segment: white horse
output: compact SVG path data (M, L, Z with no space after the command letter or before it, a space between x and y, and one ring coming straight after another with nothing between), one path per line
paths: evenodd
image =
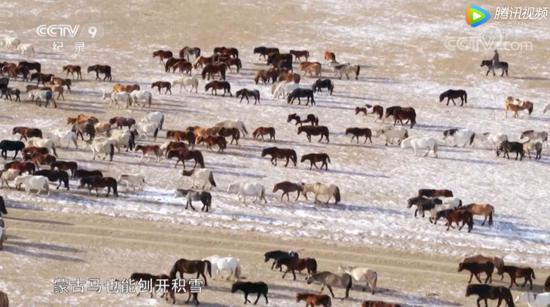
M48 178L44 176L24 175L16 177L14 183L17 190L23 185L25 186L25 190L28 194L32 190L36 190L38 196L44 189L49 196L49 185Z
M119 103L125 102L126 108L128 108L131 102L131 97L129 93L122 91L124 92L117 92L111 91L113 92L106 92L103 88L102 91L102 97L105 101L105 99L110 99L111 103L109 104L110 108L114 103L119 109L121 106Z
M274 99L283 98L283 99L287 97L290 93L296 89L300 88L300 85L294 82L284 81L282 81L275 90L274 94L273 95Z
M545 292L537 294L529 292L524 292L517 297L515 301L516 303L520 302L521 303L526 303L530 307L546 307L550 306L550 292Z
M32 146L39 147L43 147L48 148L49 152L50 150L57 158L56 148L54 143L52 139L45 138L32 137L28 139L27 144L28 147Z
M488 132L480 134L476 134L475 141L485 145L486 144L490 144L492 149L496 149L503 141L508 141L508 138L506 134L498 133L491 133Z
M366 291L366 288L369 287L373 295L375 294L377 279L377 272L371 269L365 267L345 266L339 266L338 271L340 273L346 273L352 276L355 281L359 282L366 281L365 287L363 287L363 291Z
M550 104L548 104L544 107L543 112L544 115L549 109L550 111Z
M426 148L427 152L424 155L424 157L427 157L431 150L435 156L433 157L438 157L437 153L438 149L438 143L436 139L431 137L409 137L401 142L401 147L403 149L412 147L413 149L414 155L416 155L418 149Z
M152 137L155 141L158 134L159 128L157 123L144 121L140 121L135 124L131 127L130 128L131 131L135 131L137 132L140 139L144 139L148 137Z
M50 132L47 132L48 138L49 138L53 141L56 146L62 146L64 141L65 143L67 148L69 148L70 143L74 144L75 148L78 148L77 141L77 134L74 132L70 130L60 129L55 129Z
M119 176L118 181L119 184L125 183L126 187L126 191L128 191L131 186L132 188L135 193L136 189L143 191L144 186L145 182L145 179L143 175L123 174Z
M401 144L402 140L408 138L408 132L406 128L402 127L387 126L376 130L376 134L373 136L376 137L385 136L385 144L387 147L388 143L393 144L394 140L397 140L397 145Z
M326 204L328 204L331 198L334 197L336 205L341 199L339 187L333 184L326 185L318 182L313 184L304 184L303 192L306 199L307 199L307 194L311 192L314 193L314 202L316 203L320 202L318 198L320 195L327 196Z
M216 187L216 183L214 179L213 172L208 169L194 169L189 171L184 170L182 174L185 176L190 176L192 180L192 188L197 188L203 190L209 189L208 190L212 189L212 187Z
M234 128L238 129L243 135L247 135L249 133L248 132L243 122L239 120L224 120L226 121L219 122L215 124L215 127Z
M1 187L4 187L4 182L9 189L9 181L13 181L15 178L19 176L20 172L18 169L10 169L1 171L0 172Z
M164 119L165 121L165 116L163 113L159 112L150 112L143 117L141 121L144 122L156 123L157 127L161 130L163 129Z
M32 44L28 44L28 43L26 44L19 44L16 48L19 52L20 50L21 55L34 56L35 54L35 50Z
M263 200L265 204L267 201L265 195L265 188L262 184L258 183L233 183L228 186L227 192L232 193L237 193L239 201L241 201L246 204L246 197L248 196L255 197L254 202Z
M351 65L350 63L347 63L343 64L338 64L333 66L334 71L335 75L340 78L341 80L344 74L348 80L350 79L349 75L351 74L355 74L355 78L357 81L360 71L360 66L358 65Z
M96 156L103 156L104 161L107 157L108 154L111 162L114 154L115 143L113 140L109 139L100 138L96 138L91 141L86 141L90 147L92 151L92 159L95 160Z
M130 140L132 132L133 131L127 130L125 130L115 129L111 131L111 136L108 138L113 141L114 141L114 145L118 152L120 153L121 149L121 146L125 146L127 148L126 152L127 150L132 148L130 148Z
M144 106L148 105L148 107L151 107L152 101L152 94L150 91L144 90L135 90L130 93L131 101L132 103L139 104L139 101L143 101L143 103L142 107L146 107Z
M476 136L474 132L468 129L451 129L443 132L443 139L448 145L452 146L456 146L465 147L468 145L473 145L474 140Z
M191 86L191 89L188 91L191 92L194 88L197 94L198 90L199 80L195 77L191 77L185 76L181 78L172 82L172 86L175 87L176 85L180 85L180 93L182 92L182 88L186 88L186 86Z
M6 36L5 36L2 41L3 42L3 46L8 49L16 49L21 43L20 39L16 37Z
M221 257L217 255L214 255L201 259L211 261L213 274L214 276L223 274L223 271L229 271L230 274L226 277L226 280L234 279L232 280L239 280L241 277L241 273L242 273L239 259L234 257Z

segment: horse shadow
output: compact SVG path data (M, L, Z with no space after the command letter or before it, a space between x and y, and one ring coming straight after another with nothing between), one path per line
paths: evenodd
M383 102L388 101L385 99L369 97L362 97L358 96L346 95L336 94L338 95L333 95L340 98L350 99L365 100L370 101ZM369 114L371 114L370 112Z
M41 244L34 246L25 245L18 241L9 240L4 243L4 252L13 253L14 255L21 256L21 255L26 256L39 258L51 260L60 261L82 263L87 262L77 257L74 257L54 254L40 251L38 252L33 252L28 249L29 247L33 247L41 249L49 249L53 251L61 251L65 252L64 247L50 244Z
M343 211L348 211L367 212L371 212L378 215L379 214L384 215L388 214L402 216L407 217L410 215L406 212L389 208L385 208L370 206L363 206L348 204L344 204Z
M482 160L472 159L457 158L447 157L441 157L441 156L437 159L444 160L455 161L459 162L463 162L479 164L492 165L499 165L503 163L498 162Z
M454 128L455 127L449 126L437 125L421 124L417 124L413 127L416 128L419 130L433 131L442 132L446 130ZM403 126L407 127L409 126L405 125Z
M544 241L544 239L536 238L532 238L524 234L538 234L545 238L550 238L550 231L536 228L530 226L523 223L513 222L500 220L496 221L492 228L481 226L479 220L477 229L485 229L476 233L483 236L492 237L496 235L507 238L536 243L550 244L549 240Z
M21 218L5 216L1 216L6 220L21 221L26 222L41 223L45 224L58 225L70 226L74 226L74 224L65 222L53 221L41 219L33 219Z
M453 306L461 306L461 304L443 299L437 298L435 297L421 296L409 293L402 292L398 290L391 289L385 288L377 288L377 293L383 294L398 299L402 301L414 301L414 304L407 304L404 306L425 306L429 305L436 306L440 305Z
M512 76L514 77L508 77L511 79L525 80L534 81L550 81L550 78L541 77L531 76L520 76L516 77Z

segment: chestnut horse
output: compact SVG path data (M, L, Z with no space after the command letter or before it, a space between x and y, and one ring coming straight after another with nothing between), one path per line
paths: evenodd
M317 77L321 76L321 63L317 62L301 62L299 68L300 66L300 70L304 71L304 75L310 74L310 76L317 76Z
M217 136L210 135L206 136L198 136L196 139L196 143L199 144L203 143L203 142L207 145L207 149L212 150L212 146L214 145L218 146L218 152L223 153L227 146L227 143L225 137L221 136Z
M293 162L295 167L296 167L297 159L297 155L295 151L296 150L291 149L274 147L263 148L261 155L261 157L266 157L264 156L270 155L271 157L271 163L275 166L277 166L277 160L280 159L286 159L286 162L285 167L287 167L289 163L289 160Z
M296 61L301 61L301 58L304 57L306 62L307 60L308 62L309 55L309 51L305 50L290 50L289 53L294 56Z
M293 280L296 280L296 276L295 271L301 272L302 270L307 269L308 276L317 273L317 261L313 258L301 258L297 257L291 257L281 258L276 261L275 268L280 268L284 265L286 267L286 271L283 273L282 278L284 279L287 273L291 272L293 275Z
M468 232L471 232L474 223L473 222L473 215L468 211L464 209L460 208L459 208L452 211L447 214L447 232L451 227L455 228L452 225L453 221L457 226L458 227L460 222L462 222L462 225L457 229L460 231L464 225L468 224Z
M416 123L416 113L414 108L410 107L404 107L397 109L393 112L394 122L394 127L398 121L403 125L403 120L407 120L408 122L410 119L410 128L414 128L413 127Z
M205 91L207 92L212 89L212 94L217 96L217 90L222 90L224 91L222 96L224 96L228 92L231 97L233 96L231 92L231 86L229 82L225 81L219 81L215 80L210 82L205 85Z
M203 69L201 73L201 74L203 81L206 77L207 79L208 80L213 79L213 75L219 73L221 77L221 81L226 79L226 75L227 65L223 63L220 64L207 64Z
M62 67L64 73L65 71L66 73L66 78L67 76L68 78L69 72L74 79L75 75L76 73L76 79L82 80L81 67L82 66L76 65L66 65Z
M305 301L306 303L306 307L312 307L316 306L331 307L331 300L330 296L322 294L306 293L297 293L296 296L296 302Z
M269 135L270 137L269 141L275 141L275 128L271 127L257 127L259 128L255 129L252 135L254 139L258 139L260 136L263 142L264 140L264 135L270 134Z
M168 152L167 157L169 159L171 159L175 157L178 159L174 167L176 167L180 161L182 162L184 170L185 170L185 161L188 160L192 160L196 161L193 167L194 169L198 163L200 167L203 168L205 167L204 160L203 156L201 152L197 150L172 150Z
M465 206L464 205L464 209L471 213L473 215L480 215L484 216L484 220L481 225L483 226L487 220L488 218L488 223L490 226L493 225L494 206L493 206L489 204L483 204L473 203Z
M504 110L505 108L505 117L507 117L507 115L508 111L509 111L513 112L513 116L514 118L518 118L519 116L518 112L523 110L527 110L530 117L533 111L533 103L529 101L522 101L518 99L514 99L514 97L508 96L505 101Z
M159 61L160 63L164 63L164 59L168 59L172 57L173 57L173 53L169 50L158 50L153 52L153 58L158 57L159 57Z
M20 140L23 139L27 140L28 138L35 137L42 138L43 134L41 130L37 128L33 128L18 126L17 126L12 129L12 133L13 135L18 134L20 134Z
M336 60L335 53L327 50L324 53L324 58L325 62L336 62Z
M113 92L117 93L120 92L125 92L130 93L135 90L140 90L140 86L137 84L131 84L125 85L118 83L116 83L113 87Z

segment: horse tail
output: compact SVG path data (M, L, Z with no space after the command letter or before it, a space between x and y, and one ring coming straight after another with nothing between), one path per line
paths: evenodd
M235 278L238 280L241 278L241 273L242 275L240 263L237 263L234 273Z
M112 187L113 191L113 195L116 197L118 197L117 184L116 180L115 182L114 180Z
M377 272L374 272L372 279L371 290L372 290L372 294L376 293L375 292L377 281Z
M158 126L154 131L153 135L154 139L156 139L158 135L158 133L160 129Z
M214 187L216 187L216 184L214 179L213 174L214 173L210 172L209 177L208 179L210 184Z
M211 274L212 269L212 267L211 269L212 265L210 261L208 260L204 260L204 262L206 266L207 271L210 277L212 277L212 272Z
M164 123L165 119L164 114L161 118L159 126L160 130L164 129L163 128Z
M311 268L312 274L316 274L317 272L317 261L314 259L312 259L312 266Z
M204 159L202 154L199 150L198 154L199 153L196 158L197 158L197 161L201 167L201 168L205 168Z
M470 138L470 142L469 145L472 145L474 141L476 134L474 133L473 132Z
M178 261L176 261L173 266L170 272L170 278L172 279L176 279L177 272L179 271L178 266Z
M110 161L112 161L114 155L114 151L115 147L114 144L110 144L110 148L109 153Z
M341 198L340 191L339 187L336 187L334 195L335 199L335 203L336 205L339 201L340 203Z
M530 116L533 111L533 104L530 104L528 108L528 112Z
M344 275L348 277L348 281L346 287L346 297L348 297L349 290L352 288L352 276L349 274L345 273Z
M467 104L467 93L465 90L464 93L465 104Z
M535 278L536 280L534 270L531 269L531 276L534 280Z
M206 77L206 71L204 68L201 74L203 79L203 81Z
M355 72L356 76L356 80L357 80L360 72L360 65L357 65L356 71Z
M147 102L149 107L151 107L152 101L152 94L149 94L148 97Z
M489 216L489 222L488 220L489 225L493 225L493 220L494 208L493 208L490 213Z

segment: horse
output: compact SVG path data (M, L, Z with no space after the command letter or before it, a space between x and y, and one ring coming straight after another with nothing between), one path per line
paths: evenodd
M328 50L325 50L324 54L324 58L325 62L336 62L336 60L335 53Z
M537 294L528 292L524 292L519 295L516 299L515 302L526 303L528 306L533 307L546 307L550 306L550 294L547 290L546 293L541 293Z
M174 157L178 158L174 167L176 167L179 162L181 161L185 171L185 161L188 160L194 160L195 162L194 166L192 167L195 168L199 163L200 168L204 168L205 167L204 160L203 156L201 152L197 150L173 150L167 152L167 158L170 159Z
M96 73L96 80L100 80L99 74L104 74L104 76L103 81L107 80L112 81L111 68L109 65L103 65L97 64L95 65L89 66L87 69L87 73L94 72Z
M194 282L181 279L171 279L167 274L161 274L159 280L158 278L157 283L152 283L153 285L157 285L156 289L161 289L165 292L161 296L161 298L167 294L166 298L167 302L170 298L172 300L172 304L176 304L175 293L188 293L188 297L184 304L189 304L192 296L194 304L199 306L200 302L198 300L198 295L200 291L198 292L193 288ZM167 281L166 284L160 284L161 280L163 281Z
M417 207L415 211L414 216L416 218L419 211L422 213L422 218L426 217L425 216L425 211L430 211L436 207L437 205L441 205L443 203L440 199L436 198L426 198L422 196L419 196L408 199L407 204L407 208L412 208L410 207L415 206Z
M20 175L14 179L14 184L17 190L19 190L22 184L23 186L24 184L26 193L30 193L31 190L36 190L38 196L44 189L49 196L49 187L48 178L43 176L25 175Z
M221 81L226 79L226 75L227 65L223 63L219 64L207 64L203 69L201 73L202 78L203 80L207 78L207 80L210 80L210 78L213 78L213 75L219 73L221 77Z
M21 55L35 56L35 50L32 44L28 44L28 43L26 44L19 44L16 49L16 50L20 51Z
M272 83L274 83L277 77L276 69L274 69L262 70L264 69L257 71L254 78L255 84L257 84L261 80L263 84L265 84L271 80Z
M71 130L72 131L76 133L77 139L79 135L84 142L84 134L87 134L89 137L88 141L92 141L95 138L96 134L95 125L93 121L88 120L83 122L74 124Z
M436 197L454 197L452 191L447 189L419 189L418 192L418 196L420 197L424 196L425 197L431 198Z
M192 206L192 201L201 201L203 205L201 211L207 212L211 206L212 197L210 193L206 191L196 191L189 189L176 189L176 197L186 197L186 205L185 210L190 206L193 211L196 209Z
M168 59L172 57L173 57L173 53L169 50L157 50L153 52L152 56L153 58L158 57L159 57L159 61L160 63L164 63L164 59Z
M258 127L253 131L252 135L254 139L258 139L260 136L263 142L264 140L264 135L268 135L270 136L269 141L275 141L275 128L271 127Z
M191 63L183 59L181 59L177 61L170 67L172 68L172 72L174 72L178 69L180 73L185 73L189 75L191 75L191 74L193 67Z
M295 113L291 113L293 114L289 114L287 118L287 123L289 123L293 120L295 121L295 125L301 124L300 125L300 126L304 123L309 123L314 126L318 126L319 122L319 121L318 117L313 114L308 114L304 120L301 120L301 117Z
M454 139L453 145L456 146L466 147L468 145L473 146L474 141L476 136L476 133L468 129L462 129L452 128L454 129L449 129L444 131L443 134L443 140L450 138Z
M472 285L468 285L466 291L466 297L473 295L478 295L477 306L480 307L480 301L484 301L486 307L488 299L494 300L498 300L498 307L504 299L508 307L515 307L512 295L509 289L505 287L501 286L492 286L484 284L474 284Z
M484 263L489 262L493 263L495 267L498 271L504 264L504 262L502 258L498 257L489 257L480 254L473 256L469 257L465 257L462 262L465 263L471 262L480 263Z
M22 151L23 159L28 160L30 160L33 155L38 154L49 154L49 149L44 147L28 146L29 147L25 147Z
M521 139L527 138L530 141L536 141L547 142L548 140L548 132L544 131L543 131L526 130L521 133L520 138Z
M323 79L319 79L315 81L315 82L312 86L313 91L317 92L321 92L322 87L323 88L327 88L328 92L329 92L330 96L332 96L334 87L334 83L330 79L326 79L322 80Z
M310 54L309 55L309 51L305 50L289 50L289 53L294 56L296 61L298 62L301 61L301 58L304 57L306 62L307 62Z
M86 141L92 151L92 159L95 160L96 156L101 155L103 155L103 160L107 159L107 155L109 155L109 160L112 161L114 155L115 141L110 139L93 139L95 140L90 140Z
M225 137L221 136L208 135L206 136L197 136L196 140L196 144L200 144L204 142L207 145L207 149L212 150L212 146L216 145L218 148L218 152L223 153L223 152L227 147L227 143Z
M267 65L276 65L282 61L289 65L284 65L286 66L290 66L288 70L292 70L292 66L293 58L291 54L287 53L283 54L284 53L272 53L268 55L267 60Z
M352 134L351 143L355 137L357 140L357 144L359 144L359 137L364 136L365 138L364 145L368 139L372 145L372 138L371 140L372 135L372 131L368 128L362 128L355 127L351 128L347 128L345 131L345 135Z
M7 158L7 152L10 151L15 151L15 153L12 159L14 161L17 156L17 154L25 148L25 144L23 142L19 141L6 140L2 140L0 143L1 156L6 160Z
M196 139L196 137L193 131L184 131L172 130L168 130L166 134L166 138L171 139L173 139L179 142L184 140L188 142L189 146L194 146Z
M35 71L40 73L41 71L41 63L37 62L21 61L19 61L18 64L19 67L26 67L29 71L31 70L35 70Z
M333 184L326 185L318 182L313 184L304 184L303 189L304 196L307 200L307 194L311 192L314 193L314 202L317 203L319 202L318 197L321 195L328 196L327 201L324 203L328 205L328 203L333 196L335 200L334 204L336 205L341 200L340 191L339 187Z
M184 273L197 274L196 278L199 278L201 275L204 279L204 285L208 287L207 279L205 273L206 271L211 278L212 276L211 262L207 260L189 260L182 258L174 263L170 272L170 278L174 280L179 272L182 278L184 278Z
M30 81L37 80L37 87L41 82L44 86L48 81L48 83L51 82L51 81L54 76L53 74L48 74L38 73L39 72L31 74Z
M57 77L52 77L51 81L50 82L51 85L64 86L66 86L69 93L70 91L71 93L71 88L69 87L73 84L72 83L71 79L64 79Z
M264 201L264 203L268 203L265 197L265 189L263 185L259 183L233 183L228 185L227 192L230 193L237 193L238 199L246 205L246 197L249 196L255 197L254 203L257 201Z
M284 279L287 273L291 272L293 276L293 280L296 280L296 276L295 271L299 271L300 272L305 269L307 270L307 276L317 273L317 261L313 258L286 257L278 259L274 262L276 262L275 267L280 269L283 265L286 267L286 271L283 273L282 278Z
M9 188L9 181L13 181L15 178L21 174L21 170L14 168L10 168L0 171L0 176L1 186L3 187L5 183L8 188ZM0 213L2 213L7 214L1 210L5 210L3 199L0 195ZM0 218L1 216L3 214L0 214Z
M225 271L229 271L231 273L227 276L226 281L232 278L236 280L240 280L242 269L241 271L240 259L233 257L221 257L217 255L213 255L202 259L203 260L207 260L211 262L212 266L213 276L220 275Z
M280 159L286 159L286 162L285 167L287 167L289 163L289 161L293 161L295 168L296 166L297 160L297 156L296 152L292 149L273 147L263 148L261 155L261 157L265 157L266 155L270 155L271 157L271 163L275 166L277 166L277 160Z
M489 72L493 71L493 76L495 76L495 69L501 69L502 71L501 77L503 77L505 73L508 78L508 68L509 66L507 62L498 62L493 65L493 61L491 60L482 60L480 67L487 66L488 69L486 73L486 76L488 76Z
M322 284L321 291L320 289L321 294L325 287L326 286L329 290L333 298L335 297L332 287L340 287L345 288L345 298L349 298L349 292L352 286L352 278L349 274L345 273L341 275L338 275L327 271L323 271L315 274L310 275L307 279L307 284L310 284L314 282L318 282Z
M336 76L341 80L344 74L348 80L350 79L349 75L351 74L355 74L355 80L358 80L358 77L360 73L360 70L361 66L359 65L352 65L348 63L344 64L339 64L334 66L334 71Z
M272 89L273 98L275 99L287 97L287 99L290 94L290 93L297 89L301 88L299 84L285 80L273 84Z
M464 209L459 208L452 211L447 214L447 232L452 226L453 228L452 223L456 223L457 227L459 226L459 222L462 222L462 225L457 229L460 231L464 225L468 224L468 232L471 232L472 229L474 224L473 219L473 215L468 211Z
M362 288L364 292L368 286L371 290L371 294L375 294L378 275L376 271L365 267L345 266L339 266L338 271L340 273L346 273L353 277L354 280L358 282L364 281L366 282L365 287Z
M326 142L329 143L329 131L328 127L324 126L319 126L305 125L307 126L302 126L298 127L297 135L298 134L299 135L303 132L305 133L309 142L311 142L311 136L313 135L315 136L320 135L319 143L320 142L325 138Z
M136 189L143 191L144 186L145 182L145 177L142 175L125 174L121 174L118 178L117 180L119 184L125 183L126 189L126 191L128 191L131 186L133 190L135 193Z
M192 188L199 188L204 191L206 188L211 189L217 185L214 179L212 171L208 169L194 169L190 171L183 171L182 174L184 176L190 176L192 179Z
M219 81L215 80L210 82L205 85L205 92L207 92L212 89L212 95L216 95L217 97L217 89L222 90L224 91L222 96L224 96L228 92L231 97L233 96L231 92L231 86L229 82L225 81Z
M93 188L95 190L98 197L100 192L98 192L99 188L103 188L107 187L106 197L108 197L112 188L114 197L118 197L118 193L117 188L118 185L116 179L111 177L95 176L88 176L84 177L81 177L80 182L79 188L83 188L87 186L90 195Z
M170 82L166 81L156 81L151 84L151 88L157 87L160 95L161 93L161 89L163 88L165 89L165 93L166 95L169 91L171 96L172 95L171 86L172 86Z
M268 300L267 296L268 292L268 287L266 283L262 282L236 282L232 284L231 293L234 293L241 290L244 294L245 304L248 302L252 303L248 298L249 293L257 293L257 298L254 304L255 306L259 300L262 294L263 295L267 304L268 304Z
M496 153L497 157L499 156L502 151L503 153L503 157L510 159L509 154L511 152L515 152L516 154L515 160L518 160L518 156L520 161L524 158L525 153L523 143L517 142L502 141L498 147L497 146Z
M21 102L21 97L20 99L21 92L19 89L15 88L7 88L3 89L0 89L0 98L5 95L5 99L10 99L8 100L12 101L12 96L15 96L15 102Z
M438 143L436 139L431 137L409 137L403 140L402 140L400 145L403 149L411 147L413 148L414 155L418 154L417 153L417 149L426 148L427 152L424 155L426 158L430 152L433 152L435 158L439 157L437 153L438 149Z
M159 145L142 145L140 144L135 147L134 151L142 151L142 156L140 160L141 162L147 156L148 156L152 155L156 157L157 162L160 162L161 153Z
M402 307L403 305L396 303L391 303L383 301L379 301L367 300L369 301L364 301L361 305L361 307Z
M216 127L233 128L237 128L242 134L244 136L248 134L248 132L243 122L239 120L226 120L217 123L213 126Z
M185 76L181 78L172 82L172 86L180 85L180 93L182 92L182 88L186 88L186 86L190 86L191 87L189 91L190 93L194 88L196 93L198 92L198 88L199 82L197 78L195 77L189 77Z
M458 272L463 272L461 271L466 270L470 272L470 278L467 284L470 284L474 275L480 284L482 282L479 276L482 272L486 274L486 278L484 283L492 282L492 276L494 269L494 264L490 262L482 263L470 262L462 263L459 263Z
M60 187L62 183L66 189L70 191L69 184L69 177L68 173L62 170L54 171L56 170L39 170L33 173L33 175L40 175L46 177L49 181L54 182L59 182L58 186L55 188L57 189L61 188Z
M297 293L296 296L296 302L305 301L306 303L306 307L312 307L317 306L330 307L332 306L331 299L328 295L322 295L311 293Z
M13 161L4 164L4 170L14 169L15 170L19 171L19 173L23 173L26 172L29 174L35 173L36 167L34 163L29 161Z
M245 97L247 101L247 105L249 102L249 97L253 97L254 99L254 103L256 106L256 103L260 103L260 94L259 90L249 90L245 88L244 88L237 91L235 97L238 98L239 98L240 95L240 103L239 101L240 104Z
M231 144L233 144L234 140L236 145L238 145L238 141L240 138L240 132L238 128L215 127L215 132L218 136L227 137L231 137L230 145Z
M306 106L310 104L310 101L312 105L316 104L314 98L313 90L309 89L300 88L296 88L288 95L287 99L287 103L292 105L294 101L297 97L300 105L301 103L300 97L301 98L307 98L306 105Z
M318 167L316 163L321 162L320 170L322 170L324 165L326 171L328 171L328 163L331 163L329 155L325 153L312 153L310 154L302 155L301 159L301 163L303 163L307 160L309 160L310 164L310 171L314 165L317 169Z
M456 104L454 100L456 98L460 98L461 100L461 105L459 106L463 106L466 102L467 105L467 92L464 90L460 89L458 90L450 89L440 94L439 98L439 102L442 102L446 97L447 99L447 103L446 105L448 106L451 100L456 107Z
M113 92L117 93L119 92L123 92L130 93L135 90L140 90L141 88L139 84L126 84L116 83L113 87Z
M81 67L82 66L76 65L66 65L62 67L63 72L66 72L66 76L67 78L69 74L69 72L74 79L76 73L76 79L78 80L82 80Z
M520 267L508 265L504 265L498 269L498 274L503 277L505 272L509 275L511 280L509 287L510 289L514 285L519 286L516 281L516 278L524 278L524 282L522 288L526 286L527 282L531 283L530 284L530 290L534 289L533 288L533 279L535 279L535 274L533 269L529 267Z
M278 259L292 257L299 257L298 253L294 251L290 251L272 250L274 251L269 251L265 253L264 254L264 262L267 262L272 259L274 260L271 267L271 270L273 270ZM282 268L279 268L280 272L282 272Z
M524 149L525 153L526 151L530 160L531 158L530 153L533 149L535 152L535 160L540 160L541 158L543 145L541 142L527 141L529 142L523 144Z
M238 74L239 72L242 67L242 63L240 59L238 58L232 58L230 57L221 62L224 63L230 71L232 71L231 66L236 66L237 69L236 70Z
M115 124L117 128L127 127L129 129L134 125L136 124L136 120L133 118L129 118L118 116L112 118L108 121L111 126Z
M304 71L304 76L306 76L309 72L310 76L315 76L320 77L321 75L321 63L317 62L301 62L299 66L301 71Z
M33 128L18 126L17 126L12 129L12 135L18 134L20 135L20 139L19 140L23 139L27 140L32 137L41 138L43 137L43 134L41 130L37 128Z
M296 202L303 191L304 185L303 183L295 183L287 181L281 181L283 182L276 183L273 188L273 193L275 193L279 190L282 190L283 192L281 196L281 201L283 201L283 198L286 193L287 197L287 201L289 201L289 193L292 192L297 192L297 196L295 200Z
M490 226L493 225L494 206L493 206L489 204L483 204L473 203L462 207L473 215L480 215L484 216L484 220L481 225L483 226L487 220L488 218L488 223Z
M275 47L271 47L259 46L260 47L255 47L253 50L253 54L259 54L259 59L263 58L266 59L268 55L273 54L279 54L279 49Z
M223 46L221 47L216 47L213 49L213 53L216 54L226 55L231 57L238 58L239 58L239 53L237 48L231 47L227 47Z
M407 120L407 122L410 121L410 128L412 129L416 123L416 113L414 108L410 107L404 107L406 108L401 107L393 111L394 123L394 127L398 121L403 125L403 120Z
M521 101L518 99L514 99L514 97L510 96L509 95L506 99L504 104L505 116L507 119L507 115L508 111L514 112L513 113L513 117L518 119L519 115L518 111L527 110L530 117L531 113L532 114L534 106L532 102L528 101Z
M138 101L143 101L142 107L145 107L146 103L149 108L150 108L152 104L152 94L150 91L144 90L135 90L130 93L131 102L136 104L136 105L140 102Z

